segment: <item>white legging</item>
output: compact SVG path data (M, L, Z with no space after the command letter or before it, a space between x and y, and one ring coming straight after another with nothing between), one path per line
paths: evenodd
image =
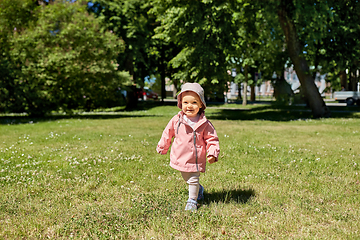
M194 199L196 202L197 200L199 189L199 182L200 172L181 172L183 178L187 183L189 186L189 198Z

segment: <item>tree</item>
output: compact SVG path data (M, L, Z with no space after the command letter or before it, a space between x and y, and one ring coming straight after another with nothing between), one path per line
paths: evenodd
M27 28L20 32L16 31L9 41L12 49L10 53L11 61L16 68L15 72L16 76L13 80L14 93L9 93L9 99L21 105L14 109L8 108L7 110L25 111L34 115L42 115L53 110L59 110L70 111L74 109L84 109L88 110L99 107L106 107L117 101L116 96L116 91L128 78L127 74L117 71L118 66L116 58L122 49L122 42L111 32L102 30L102 24L100 20L95 18L86 12L86 6L80 2L68 2L56 1L46 6L41 6L34 12L36 20L31 23Z
M227 82L232 81L226 69L236 68L238 74L234 81L238 83L250 84L252 88L256 85L255 79L249 78L250 73L255 76L254 68L268 73L270 66L277 67L271 71L283 70L286 59L283 61L283 65L274 64L274 56L284 52L284 43L283 38L279 38L274 29L280 29L269 24L269 20L264 17L265 14L260 3L256 4L246 1L239 2L235 1L192 1L182 2L170 0L166 1L159 1L162 7L157 10L159 20L161 24L156 30L156 37L175 42L182 50L175 58L170 61L173 67L179 70L174 77L186 81L196 81L205 85L205 90L210 91L217 88L216 92L223 92L226 88ZM246 94L247 88L245 85L243 103L246 104ZM239 70L244 68L244 72Z
M293 1L285 0L281 0L278 6L278 12L279 20L285 36L288 51L298 77L305 95L313 114L314 118L325 117L330 117L330 112L328 108L322 98L314 82L314 79L310 73L310 70L305 58L302 55L303 47L299 41L299 37L295 23L295 6Z
M124 43L125 48L124 53L117 57L121 69L129 72L132 77L132 85L144 86L144 81L145 77L155 74L159 65L158 61L159 42L152 39L156 25L155 16L149 12L151 5L151 1L139 0L116 0L114 1L104 0L91 1L89 11L94 12L99 18L103 19L106 24L107 29L114 32ZM130 108L136 105L137 97L128 102Z
M317 32L316 39L303 39L307 43L305 51L310 53L305 56L308 62L318 70L318 66L321 66L321 70L325 73L331 73L332 78L328 79L334 89L340 90L342 85L349 90L356 90L356 86L357 80L350 76L355 75L351 72L356 72L359 67L360 39L359 40L360 30L360 26L358 23L360 19L360 1L338 1L332 0L325 3L317 4L317 8L322 8L321 14L317 14L316 22L322 22L322 24L314 30L314 26L307 26L309 32L310 31ZM348 70L349 76L346 73L346 69Z
M336 89L340 90L340 84L351 90L355 90L355 86L358 81L355 73L359 67L359 49L360 42L359 38L360 30L360 26L358 22L360 18L360 5L359 1L318 1L314 0L300 1L283 1L275 1L278 11L279 19L287 40L287 44L290 55L304 92L315 117L325 117L331 114L318 94L312 82L317 72L328 73L329 78L332 82L332 86ZM348 83L346 71L350 77ZM309 65L311 65L313 70L310 70Z
M233 37L228 35L235 34L237 30L234 25L230 24L233 19L233 12L229 3L224 3L220 1L183 1L183 2L168 0L170 1L155 1L154 6L160 6L155 9L161 25L157 27L155 37L174 43L182 49L169 63L178 71L172 77L176 79L187 82L198 82L203 85L208 97L224 100L223 93L226 89L227 82L231 81L231 77L227 74L230 59L227 52L234 50L232 43Z
M98 0L91 3L90 11L94 12L101 18L105 20L108 29L114 31L114 33L124 41L125 45L125 50L124 54L119 55L118 60L123 70L129 71L133 80L133 85L137 85L143 87L145 78L152 75L160 77L161 83L161 97L163 100L166 96L165 85L165 78L170 76L175 71L168 63L178 52L176 45L174 43L164 41L158 38L154 38L154 29L160 24L156 20L157 11L153 11L154 6L152 1L142 0L118 0L114 1L104 0ZM128 102L128 109L134 108L137 103L137 96ZM176 81L172 82L176 85ZM161 5L156 6L161 8Z
M21 32L28 27L30 22L34 21L35 17L32 13L39 6L34 1L28 0L4 0L0 2L0 44L1 48L0 61L0 113L8 110L18 112L23 111L22 104L15 99L16 92L21 92L21 89L17 89L15 85L14 78L16 78L16 70L18 67L12 62L10 54L12 46L10 42L12 37L15 32Z
M233 40L233 50L228 51L229 56L231 56L231 59L236 59L236 65L238 65L238 73L234 80L236 84L243 83L243 105L247 105L247 93L248 83L251 87L251 97L255 97L254 92L255 79L251 79L255 76L253 69L257 68L255 63L259 56L259 53L262 46L262 40L264 29L259 30L262 27L259 21L262 17L261 15L257 14L259 9L257 5L247 4L235 4L232 9L234 11L233 16L233 23L237 30ZM243 69L243 71L239 70ZM240 86L239 91L240 93Z
M358 33L359 26L355 20L359 18L359 1L327 1L311 0L301 1L293 0L251 1L182 1L168 0L160 2L164 5L158 17L162 24L158 29L157 35L168 38L178 44L183 50L170 62L181 71L176 75L187 81L196 81L204 83L224 83L227 79L222 75L229 64L231 58L238 57L244 64L246 59L259 65L258 68L270 75L270 66L275 67L274 71L281 72L287 61L285 50L290 58L290 64L293 64L301 83L301 87L314 117L328 117L330 113L319 93L314 81L316 66L335 65L321 57L327 50L323 45L325 38L330 37L330 41L336 42L330 30L333 26L332 32L336 27L336 18L340 18L345 30L337 33ZM346 61L351 63L352 69L357 69L359 63L356 49ZM346 40L350 44L360 41L356 36L352 36L353 40ZM344 52L333 44L327 44L339 53ZM280 56L282 61L272 61L270 56ZM285 82L281 74L276 74L280 77L275 82ZM348 7L351 12L343 16ZM315 71L311 71L309 64L315 67ZM351 47L347 45L346 50L351 52ZM247 73L242 79L246 81ZM245 68L246 64L238 67Z

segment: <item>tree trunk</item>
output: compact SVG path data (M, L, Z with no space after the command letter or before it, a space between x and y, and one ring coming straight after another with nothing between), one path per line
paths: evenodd
M138 99L136 85L136 74L134 70L134 66L133 61L132 54L129 54L125 62L125 68L130 74L132 76L131 79L133 83L129 88L128 93L127 91L126 110L132 110L136 108L138 104Z
M285 36L288 52L289 50L289 55L292 61L297 75L304 91L304 94L309 103L314 118L326 117L330 117L330 111L323 100L316 86L313 78L310 73L309 67L304 57L302 57L302 48L301 48L294 22L289 16L291 12L289 9L292 7L293 3L290 1L285 0L281 0L278 11L279 20Z
M357 69L355 66L350 69L351 70L349 75L349 90L352 91L357 91L357 81L358 83L357 74Z
M256 92L255 87L256 85L254 84L258 84L259 74L259 69L258 72L257 71L254 75L254 82L251 86L251 91L250 100L253 102L257 101L256 100Z
M282 103L287 105L290 104L291 99L290 99L294 94L289 83L285 80L284 74L277 74L277 76L276 80L273 85L274 89L274 91L273 95L278 103Z
M341 70L343 71L340 71L339 75L341 87L344 87L346 91L348 88L347 75L345 70Z
M126 110L132 110L137 107L138 99L137 93L136 86L134 83L133 85L129 87L129 91L127 91L127 101Z
M241 83L239 83L238 86L238 99L236 100L242 100L242 96L240 95L242 95L241 92Z
M160 74L161 86L161 99L163 103L166 96L166 90L165 86L166 86L165 80L166 78L165 73L166 75L165 68L165 53L163 49L164 48L161 48L160 53L161 54L160 59L159 70Z
M161 77L161 99L163 103L164 101L164 100L166 97L165 78L165 71L162 71L161 74L160 79Z
M250 101L255 102L256 98L255 91L255 85L253 84L249 87L251 87L251 90Z
M173 88L174 86L173 91L173 98L176 99L177 98L178 88L178 80L173 80Z
M242 105L247 105L247 91L248 75L248 66L247 64L244 68L245 81L244 81L243 86L244 90L243 88L243 100Z

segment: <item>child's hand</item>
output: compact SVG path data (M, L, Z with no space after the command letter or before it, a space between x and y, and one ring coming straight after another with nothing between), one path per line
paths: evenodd
M213 156L208 156L207 161L211 164L215 162L216 162L216 158Z

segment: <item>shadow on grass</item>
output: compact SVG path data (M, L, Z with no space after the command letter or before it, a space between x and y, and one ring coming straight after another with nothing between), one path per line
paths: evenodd
M92 113L90 114L84 114L62 115L55 115L43 117L20 116L0 116L0 124L4 125L29 124L42 122L53 121L67 119L110 119L127 118L134 117L132 118L141 117L150 117L154 115L148 115L150 114L145 115L133 114L110 113Z
M138 111L145 111L160 106L176 106L176 103L171 102L149 101L139 101L136 108L129 110L125 110L123 107L119 110L111 110L97 111L84 113L64 114L50 114L43 117L31 116L24 114L11 114L0 116L0 124L5 125L11 124L10 125L34 123L59 120L66 119L114 119L121 118L150 117L156 115L138 113Z
M256 107L258 108L246 109L228 109L220 110L216 113L207 115L207 118L211 119L222 120L257 120L278 121L288 121L300 119L308 119L313 117L310 111L304 110L295 110L297 111L291 110L279 109L271 107Z
M219 120L256 120L279 121L290 121L302 119L312 119L313 117L310 109L302 106L288 106L272 104L258 105L255 103L250 103L246 108L242 108L237 104L213 104L209 104L206 113L207 118ZM148 117L155 116L148 113L143 113L140 111L146 111L159 106L176 106L176 102L144 101L143 102L139 102L137 107L131 111L120 110L99 112L95 112L67 115L56 114L43 117L35 117L23 115L10 115L0 116L0 124L17 124L32 123L48 121L54 121L62 119L110 119L136 117ZM331 112L331 118L360 118L359 112L360 108L358 107L329 107Z
M208 114L207 113L207 118L211 119L222 120L256 120L279 121L290 121L302 119L312 119L313 117L311 110L305 107L289 106L285 106L269 105L267 106L261 106L244 109L228 109L218 109L218 111ZM359 118L360 116L356 114L359 112L360 108L334 108L330 107L331 114L331 118Z
M203 203L205 204L209 204L213 202L220 203L218 202L225 203L234 202L236 203L243 204L247 203L250 199L256 195L254 190L252 189L241 189L237 190L224 190L217 192L209 192L211 193L204 192L204 199Z

